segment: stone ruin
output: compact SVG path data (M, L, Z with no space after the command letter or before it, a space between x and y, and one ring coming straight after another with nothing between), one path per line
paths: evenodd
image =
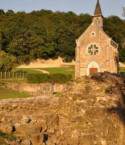
M125 88L125 78L118 75L107 73L99 73L92 76L85 76L79 79L74 82L69 82L65 90L60 97L50 97L44 96L25 99L7 100L0 101L0 130L6 133L12 133L17 136L20 136L21 139L9 143L12 145L125 145Z

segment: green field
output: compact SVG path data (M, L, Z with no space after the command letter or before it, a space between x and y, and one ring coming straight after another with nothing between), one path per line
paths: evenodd
M36 74L37 73L38 74L43 73L32 68L16 68L11 71L16 72L28 72L26 73Z
M75 73L75 66L67 66L69 67L65 67L53 68L43 68L42 70L48 71L50 74L54 74L58 73L65 74L71 74L73 77L74 79Z
M1 85L0 86L0 101L2 99L15 98L26 98L30 96L30 94L28 93L22 93L15 91L5 88Z
M125 68L123 67L120 68L120 73L125 73Z
M66 74L73 74L75 71L75 67L73 66L67 66L69 67L65 67L51 68L44 68L41 70L46 70L47 71L51 74L59 73Z
M17 68L13 69L13 72L25 72L33 74L41 74L42 72L42 70L48 71L50 74L54 74L58 73L65 74L69 74L73 75L73 79L74 78L75 72L75 66L67 66L69 67L65 67L51 68L33 68L35 69L31 68Z
M20 79L19 77L18 79L16 78L12 79L8 79L0 80L0 99L16 98L26 98L30 96L30 94L28 93L21 93L16 91L10 90L4 87L1 86L4 86L4 83L9 82L23 83L27 82L27 79L25 78ZM28 69L19 68L13 69L13 72L25 72L33 74L43 73L39 71L38 70L43 70L47 71L51 74L61 73L62 74L71 74L73 77L74 78L75 71L75 67L73 66L69 66L67 67L51 68L36 68L37 70L34 69L26 68ZM125 68L120 68L120 73L125 73Z
M11 71L16 72L25 72L34 74L35 73L43 73L37 70L37 69L41 70L45 70L51 73L57 73L70 74L73 72L74 72L75 67L73 66L70 66L66 67L61 67L55 68L57 67L53 68L16 68Z
M61 73L64 74L71 74L73 77L74 79L75 73L75 66L67 66L69 67L65 67L51 68L33 68L35 69L29 68L24 69L26 68L19 68L13 69L13 72L21 72L19 71L24 72L25 72L33 74L38 74L43 73L37 70L43 70L47 71L51 74ZM125 68L121 67L120 69L120 73L125 73ZM26 82L26 79L25 80Z
M13 79L6 79L0 80L0 99L16 98L26 98L30 96L28 93L21 93L16 91L10 90L4 87L1 87L7 82L18 83L22 83L23 81L23 83L27 82L27 79L25 78L15 78ZM43 70L47 71L51 74L61 73L64 74L71 74L73 77L74 79L74 75L75 71L74 70L74 66L70 66L68 67L51 68L35 68L38 70L27 68L28 69L20 68L13 69L13 72L25 72L33 74L38 74L42 73L41 70ZM38 71L39 70L41 71Z
M40 74L43 72L39 70L44 70L49 72L51 74L61 73L64 74L69 74L73 75L73 79L75 75L75 66L67 66L69 67L65 67L51 68L33 68L35 69L29 68L17 68L13 69L13 72L25 72L33 74ZM120 69L120 73L125 73L125 68L121 67ZM22 79L19 80L20 82L21 80ZM27 80L25 79L24 79L25 81ZM18 81L18 80L14 80L17 81Z
M25 78L14 78L10 79L0 79L0 84L3 84L7 82L12 83L23 83L21 82L26 83L27 81L27 79Z

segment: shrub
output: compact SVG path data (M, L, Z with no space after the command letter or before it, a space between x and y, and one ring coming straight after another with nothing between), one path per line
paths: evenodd
M67 74L66 76L66 74L62 74L58 73L59 74L52 74L51 77L53 83L67 83L67 82L72 80L72 75Z
M26 76L28 80L29 83L67 83L67 82L72 80L72 75L58 74L60 73L56 74L50 74L52 75L44 74L27 74L27 76Z
M27 74L26 78L27 78L29 83L46 83L51 82L51 78L50 75L46 74Z

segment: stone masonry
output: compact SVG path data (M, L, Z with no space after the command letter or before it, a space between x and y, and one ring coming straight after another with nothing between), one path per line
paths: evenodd
M76 40L76 45L77 43L76 50L76 58L75 73L75 77L78 78L82 76L87 75L93 74L99 72L105 72L105 71L113 73L118 73L119 68L118 63L119 58L118 57L118 44L115 43L103 30L103 17L100 5L99 0L98 0L92 22L85 32Z

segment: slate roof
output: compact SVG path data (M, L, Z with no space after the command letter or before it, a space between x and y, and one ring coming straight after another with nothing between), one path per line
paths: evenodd
M97 0L96 8L95 9L94 16L98 16L101 15L102 17L102 12L99 0Z

